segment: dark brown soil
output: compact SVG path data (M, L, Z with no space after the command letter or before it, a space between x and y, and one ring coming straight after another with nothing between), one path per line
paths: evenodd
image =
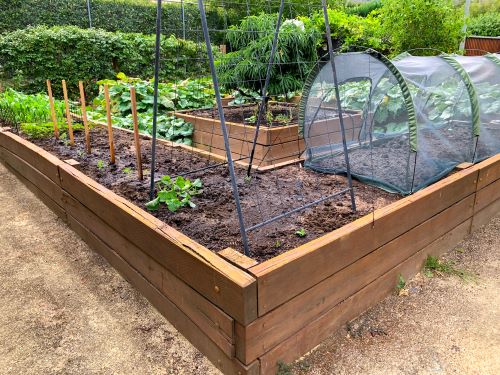
M298 121L298 110L296 104L284 103L277 103L273 102L268 104L268 113L272 114L272 121L269 115L264 114L261 118L261 125L265 126L276 127L290 125L297 125ZM225 107L224 110L225 120L229 122L239 123L247 125L255 125L258 112L258 104L253 105L234 106ZM206 109L190 111L188 113L196 116L208 118L219 119L218 111L217 107L212 109Z
M346 224L378 208L397 200L399 196L389 194L381 190L355 182L355 190L358 212L352 213L350 205L350 200L347 194L335 198L249 233L251 256L257 260L261 261L298 246ZM245 225L249 227L260 222L346 188L346 179L341 176L322 174L304 169L299 164L276 170L254 174L250 180L245 180L245 169L237 169L238 182ZM142 143L142 155L146 179L140 183L136 176L132 134L116 129L114 133L116 165L108 165L109 151L106 129L97 126L91 133L92 153L88 156L84 150L83 133L75 133L76 146L70 148L65 142L52 139L30 140L63 160L71 158L79 161L83 172L111 190L142 207L149 201L149 168L151 149L149 140L144 139ZM183 208L173 214L164 207L152 214L215 252L230 247L242 251L242 244L227 165L189 175L190 179L201 178L204 185L203 193L193 198L196 208ZM170 175L174 176L206 166L214 161L199 157L191 152L159 143L157 150L156 176ZM301 228L308 234L302 238L294 233Z

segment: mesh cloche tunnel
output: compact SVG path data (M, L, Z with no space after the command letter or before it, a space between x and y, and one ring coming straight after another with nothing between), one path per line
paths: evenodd
M446 55L427 57L414 56L403 54L391 61L372 49L362 52L341 53L334 57L339 87L346 139L352 175L358 179L392 192L410 194L427 186L445 176L460 163L480 160L499 152L500 140L494 130L483 138L479 137L481 128L489 121L488 129L498 129L498 109L483 109L489 116L482 116L481 103L497 93L497 99L490 99L496 106L500 105L498 86L483 96L475 90L476 82L459 61L459 57ZM324 173L346 173L346 168L342 144L342 137L333 81L332 65L326 57L318 63L309 76L304 89L299 112L299 124L306 143L305 166ZM481 58L489 66L496 56ZM497 80L499 72L491 69Z

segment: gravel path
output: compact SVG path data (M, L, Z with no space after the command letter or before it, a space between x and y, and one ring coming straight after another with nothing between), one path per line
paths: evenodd
M21 184L16 178L0 165L0 353L0 374L220 374L217 370L172 327L164 318L98 255L94 253L62 222ZM464 281L452 276L427 277L418 276L410 284L408 296L391 296L329 338L313 352L289 369L295 374L500 374L500 294L500 217L482 231L471 236L448 255L457 265L477 275L473 281Z

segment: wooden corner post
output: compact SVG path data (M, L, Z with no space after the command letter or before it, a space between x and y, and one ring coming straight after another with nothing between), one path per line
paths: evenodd
M55 110L55 108L53 96L51 85L51 81L47 79L46 84L47 82L47 88L48 92L51 115L53 123L54 131L54 135L56 139L59 139L59 134L57 118Z
M66 82L65 80L62 80L62 85L63 93L65 104L66 116L68 128L69 138L69 143L72 147L74 144L74 136L73 132L71 115L70 111L68 95L67 89Z
M142 161L141 154L141 147L139 134L138 123L137 109L136 96L136 91L134 86L130 87L131 104L133 121L134 131L134 141L135 145L137 170L139 180L143 179Z
M108 131L108 136L110 151L110 162L111 164L115 164L115 153L113 135L112 123L111 112L111 108L109 91L109 87L106 83L104 86L104 90L106 106L107 121Z
M88 123L86 108L86 104L84 87L82 81L79 81L80 100L81 106L82 120L84 125L85 135L86 149L87 153L91 154L90 133Z

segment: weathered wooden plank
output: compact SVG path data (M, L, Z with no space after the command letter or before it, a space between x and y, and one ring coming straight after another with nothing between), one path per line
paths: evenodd
M67 222L66 210L62 207L52 200L49 196L44 193L35 185L24 177L16 170L5 162L1 163L12 173L32 192L50 209L60 218L64 221ZM1 155L0 158L1 161Z
M481 189L477 191L476 197L475 212L477 212L487 207L491 202L495 201L500 198L500 179L493 182Z
M256 298L256 280L250 275L227 262L217 255L144 211L125 199L120 197L75 169L62 163L59 167L62 186L66 191L119 233L133 243L167 269L224 311L236 320L244 324L248 323L256 318L257 313Z
M296 297L256 320L246 327L238 325L236 329L237 343L237 357L244 363L249 363L298 331L319 316L381 276L457 226L472 217L474 202L474 195L470 195L454 205L360 259Z
M41 172L55 183L59 185L58 165L62 163L58 158L39 147L10 132L0 132L0 146L5 148L7 150L16 155Z
M498 199L479 211L475 211L472 222L471 231L475 231L479 229L490 222L492 218L500 216L500 199Z
M108 246L93 234L73 217L69 215L70 225L90 246L106 258L108 262L144 296L181 334L197 348L220 370L225 374L259 375L259 362L256 361L248 366L245 366L236 359L227 357L224 352L207 337L191 319L187 316L172 302L135 270L122 258Z
M400 274L407 280L420 271L428 255L438 256L455 246L468 235L471 222L470 218L449 232L403 262L353 295L322 315L291 337L281 343L260 358L261 366L261 375L270 375L276 373L276 365L279 360L290 363L313 348L337 329L392 293L393 293Z
M226 260L239 268L246 270L251 267L259 263L253 259L248 257L232 248L225 248L217 253Z
M21 175L33 184L42 192L49 197L60 206L62 206L62 191L61 187L48 178L40 171L24 160L13 153L2 147L0 147L0 158L2 159Z
M471 168L458 172L431 186L374 212L326 235L249 269L258 278L258 292L259 316L263 316L268 312L318 283L372 251L416 226L475 192L478 173L478 169Z
M478 164L474 167L480 169L477 189L479 190L485 187L495 181L500 179L500 154L498 154Z
M136 270L156 288L168 298L190 318L208 336L230 357L234 357L233 332L233 319L203 297L180 280L137 247L124 238L75 199L66 193L64 199L67 213L75 218L91 232L127 262L130 266Z

